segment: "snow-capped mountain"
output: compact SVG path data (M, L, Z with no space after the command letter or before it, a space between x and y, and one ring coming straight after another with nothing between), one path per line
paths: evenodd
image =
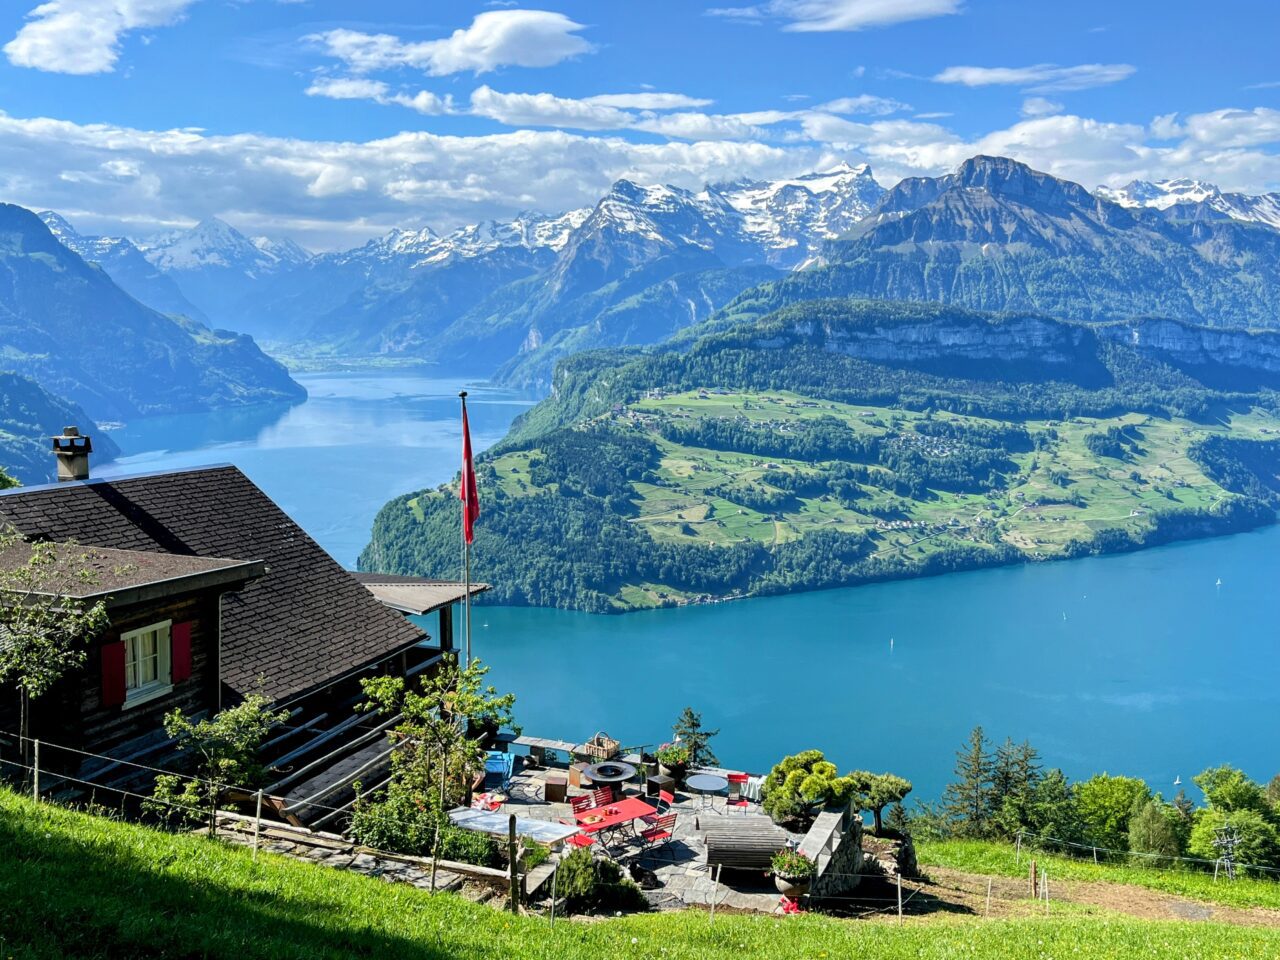
M37 214L59 241L86 261L100 266L116 284L140 302L164 314L180 314L205 323L205 314L189 300L173 278L148 261L136 245L127 238L82 235L62 216L52 211L44 211Z
M252 275L270 272L282 264L303 261L310 256L291 241L277 241L264 238L250 239L219 218L213 217L202 221L190 229L169 232L137 244L146 257L159 268L168 271L191 271L209 268L240 269Z
M1097 187L1097 195L1126 207L1148 207L1168 212L1171 216L1196 220L1211 211L1231 219L1263 223L1274 228L1280 228L1280 193L1253 195L1220 191L1217 186L1203 181L1186 178L1152 181L1135 180L1119 188Z
M765 248L772 262L789 265L804 264L819 254L824 243L845 233L871 210L885 193L885 189L875 180L868 164L854 166L843 162L834 168L793 178L764 181L740 181L713 187L743 218L743 229Z
M246 332L259 333L244 321L243 301L253 299L266 281L279 274L292 271L308 262L312 256L292 241L261 238L250 239L222 220L214 217L202 221L191 229L174 231L136 243L147 260L176 281L188 297L219 325Z

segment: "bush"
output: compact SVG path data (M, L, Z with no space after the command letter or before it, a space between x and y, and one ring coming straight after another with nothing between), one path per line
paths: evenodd
M610 860L596 860L589 849L583 848L574 851L561 860L557 872L558 894L564 897L567 909L574 913L593 911L641 910L648 907L639 887L628 878L624 878L618 864Z
M820 750L809 750L785 758L773 767L762 787L764 810L778 823L805 817L814 807L847 804L855 791L855 781L849 776L840 777L834 764L827 762Z
M431 856L438 822L440 830L439 858L484 866L501 867L503 860L496 843L488 836L456 827L448 822L447 815L437 813L433 803L420 799L410 790L398 786L391 789L385 799L372 802L362 797L356 804L349 833L357 842L376 849L419 856Z

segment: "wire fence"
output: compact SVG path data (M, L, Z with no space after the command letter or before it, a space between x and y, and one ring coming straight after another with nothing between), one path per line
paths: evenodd
M1094 861L1099 863L1099 857L1122 862L1131 862L1138 860L1193 865L1197 867L1211 868L1223 866L1223 858L1213 859L1118 849L1082 843L1020 830L1015 840L1019 856L1026 841L1035 841L1048 851L1055 847L1068 852L1079 852L1081 858L1091 854ZM1232 865L1236 870L1253 871L1265 875L1280 878L1280 868L1272 866L1246 863L1232 860Z

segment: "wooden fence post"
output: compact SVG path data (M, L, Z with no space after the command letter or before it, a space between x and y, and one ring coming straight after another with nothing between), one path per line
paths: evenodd
M557 881L558 871L558 863L552 874L551 900L550 915L550 923L552 928L554 928L555 917Z
M38 738L33 741L34 745L33 774L33 799L38 803L40 799L40 741Z
M1028 892L1028 896L1032 898L1038 897L1039 893L1039 887L1036 861L1031 858L1029 868L1029 875L1028 879L1029 883Z
M986 901L985 916L989 918L993 883L993 879L989 877L988 879Z
M1019 830L1016 837L1016 866L1020 866L1020 862L1022 841L1022 832Z
M508 851L510 866L510 886L509 895L511 911L515 914L519 914L519 857L517 851L516 814L510 814L509 819Z

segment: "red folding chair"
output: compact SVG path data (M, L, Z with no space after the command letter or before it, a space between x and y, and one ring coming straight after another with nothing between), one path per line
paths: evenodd
M569 845L575 848L584 848L589 847L595 844L596 838L585 833L579 832L567 838L565 842ZM578 826L577 821L566 819L560 819L559 823L570 826Z
M652 826L640 832L640 838L644 845L644 851L646 852L665 845L673 838L677 814L665 814L655 820Z
M674 802L674 795L670 792L660 789L657 803L655 804L656 812L653 814L643 815L640 819L647 824L652 825L665 814L667 813Z
M592 799L591 808L605 806L613 802L614 798L613 790L612 786L607 785L591 791L590 796Z
M571 810L576 814L582 813L596 806L593 800L593 794L589 793L570 798Z
M741 794L749 778L746 773L731 773L726 776L728 783L728 794L726 802L726 808L747 808L751 802Z

